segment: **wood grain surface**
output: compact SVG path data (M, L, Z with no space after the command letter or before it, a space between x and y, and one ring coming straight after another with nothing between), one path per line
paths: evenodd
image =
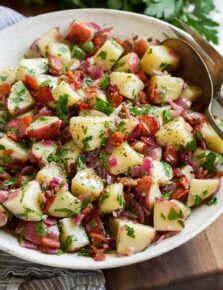
M223 290L223 215L206 230L192 240L188 242L184 245L166 254L148 261L133 265L104 271L106 279L106 284L107 290L143 290L147 289L168 290ZM58 1L47 0L47 4L43 6L29 6L24 4L22 0L0 0L0 5L4 5L12 8L25 15L30 16L57 10L58 8Z

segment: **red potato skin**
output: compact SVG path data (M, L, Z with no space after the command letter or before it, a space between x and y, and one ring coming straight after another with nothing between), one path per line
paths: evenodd
M69 42L74 43L81 44L85 42L89 41L94 37L95 33L96 32L94 27L89 23L86 22L86 23L75 21L73 21L70 25L66 38Z
M37 141L46 140L51 140L55 137L56 137L59 131L61 124L61 120L57 120L53 125L45 125L37 129L27 129L27 136L32 139L39 140Z
M131 73L138 74L139 70L140 70L139 59L138 55L136 53L132 52L129 59L128 63L129 69Z

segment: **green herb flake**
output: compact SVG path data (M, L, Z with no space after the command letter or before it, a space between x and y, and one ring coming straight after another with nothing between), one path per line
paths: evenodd
M107 191L103 193L100 197L98 201L100 205L105 199L106 199L110 196L110 192Z
M83 248L78 252L78 256L80 256L91 257L92 253L92 250L89 248Z
M68 103L68 95L66 94L59 96L59 98L56 104L56 113L58 117L66 123L68 122L68 117L67 117L69 112Z
M83 156L79 156L77 159L76 163L76 167L78 171L81 170L82 170L86 167L85 158Z
M146 115L155 113L154 112L154 107L151 105L147 105L142 107L134 106L130 108L130 112L135 116Z
M167 109L163 111L162 114L164 123L166 123L172 120L173 120L173 116L171 112L171 110Z
M195 195L193 196L195 204L196 205L200 205L202 201L201 197L197 195Z
M83 139L82 143L83 141L84 149L90 148L90 146L89 142L93 140L93 136L91 135L87 136Z
M183 216L183 212L181 210L178 212L172 207L167 217L169 220L173 221L180 218L181 218L185 217Z
M162 193L162 197L167 200L170 200L172 192L173 191L167 191Z
M93 228L97 228L97 223L95 219L92 219L90 223L90 224Z
M132 238L135 238L135 232L133 227L131 227L126 224L124 225L126 226L124 226L128 236Z
M217 203L217 197L212 197L207 203L208 206L216 205Z
M99 136L101 146L105 146L106 142L106 135L104 130L102 129L101 131L100 129Z
M98 98L96 98L96 101L94 103L94 109L95 109L104 113L109 116L112 112L113 113L114 110L109 102L102 100Z
M100 80L100 81L99 85L101 89L105 89L104 90L108 88L110 84L110 79L108 75L104 75Z
M195 151L197 147L197 143L195 139L191 140L191 141L187 143L186 148L187 150L191 151Z
M0 145L0 150L6 150L5 146L1 144Z
M107 56L107 52L105 51L100 51L99 55L98 53L97 56L98 57L99 57L104 60L105 60Z
M74 241L77 241L77 239L74 235L71 235L67 236L67 237L63 244L63 249L65 252L69 250L70 247Z
M47 235L47 231L45 226L43 222L41 221L39 222L37 222L36 226L36 230L37 236L41 237L45 237Z
M172 65L165 62L162 62L160 65L160 69L163 70L168 70L172 68Z
M117 200L119 204L122 208L125 206L125 202L122 194L120 193L118 193L117 198Z
M162 161L163 168L166 176L169 177L170 177L172 167L166 162Z
M161 215L162 219L166 220L166 218L164 214L162 212Z

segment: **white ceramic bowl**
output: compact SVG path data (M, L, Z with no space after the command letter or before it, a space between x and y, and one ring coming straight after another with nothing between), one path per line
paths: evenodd
M82 9L80 10L71 10L52 13L30 18L0 32L1 45L0 46L0 69L9 65L16 66L26 50L34 40L49 30L54 27L60 27L61 31L65 31L71 21L75 19L95 22L106 27L114 26L115 35L122 37L138 34L139 36L154 37L160 39L164 39L163 32L170 36L174 36L168 24L150 17L132 13L101 9ZM18 257L37 263L61 268L84 269L98 269L118 267L144 261L160 255L169 251L183 244L198 234L213 222L223 211L223 194L218 194L218 201L217 205L208 207L207 205L203 205L193 210L192 214L186 223L186 228L179 234L167 239L156 245L152 245L142 252L131 256L125 257L108 256L105 261L97 262L90 258L77 256L77 254L65 254L60 256L54 255L48 255L32 250L21 247L16 239L13 235L0 230L0 249ZM188 35L181 31L186 36Z

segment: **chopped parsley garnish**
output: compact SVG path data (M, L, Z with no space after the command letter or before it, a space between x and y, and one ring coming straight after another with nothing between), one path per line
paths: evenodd
M41 116L40 118L39 116L39 121L43 121L41 122L46 121L48 120L47 117Z
M187 143L186 148L187 150L192 151L196 150L197 146L197 143L195 139L191 140L191 141Z
M216 205L217 203L217 197L212 197L207 203L208 206Z
M126 226L124 226L128 236L132 238L135 238L135 233L134 228L131 227L126 224L124 225Z
M162 163L164 170L166 176L169 177L170 177L171 172L171 168L173 168L166 162L162 161Z
M104 60L105 60L107 56L107 52L105 51L100 51L99 55L98 53L97 56L98 57L99 57Z
M90 224L93 228L97 228L97 223L95 219L92 219L90 223Z
M105 152L100 152L97 158L98 158L98 160L101 166L106 167L107 167L109 158L109 154Z
M195 194L193 198L194 198L195 205L197 205L201 204L202 200L200 196L196 195Z
M83 248L78 252L78 256L83 256L90 257L92 253L92 250L89 248Z
M34 142L33 140L29 139L22 139L20 142L21 147L24 147L22 148L29 150L27 149L31 149Z
M4 82L7 80L7 76L4 76L0 75L0 79L3 83Z
M6 150L5 146L1 144L0 145L0 150Z
M110 192L107 191L105 192L100 196L99 201L99 205L101 203L110 196Z
M88 76L85 80L85 84L87 87L91 85L93 82L94 81L90 78Z
M4 184L6 186L10 186L15 185L15 184L17 180L16 176L15 176L11 178L10 179L5 181Z
M10 156L6 155L4 156L2 156L2 160L4 164L9 164L12 160L12 158Z
M167 217L169 220L173 221L177 219L182 218L184 217L182 212L181 210L178 212L173 208L172 207Z
M85 158L83 156L79 156L77 159L76 163L76 167L78 171L84 169L86 165L85 162Z
M19 103L23 101L26 97L26 88L24 84L23 83L19 83L16 87L16 94L17 94L13 99L13 100L15 103Z
M98 98L96 98L96 100L94 104L94 107L95 109L104 113L107 115L110 115L114 110L109 102L102 100Z
M142 107L134 106L130 108L130 112L135 116L144 115L153 114L154 108L154 107L150 105L147 105Z
M89 142L93 140L93 136L91 135L87 136L83 139L82 143L83 141L84 149L90 148Z
M67 237L63 244L63 250L65 251L69 250L70 247L74 241L77 241L77 239L74 235L71 235L67 236Z
M162 62L160 65L160 69L165 70L171 69L172 67L172 65L165 62Z
M122 194L120 193L118 193L117 198L117 200L120 206L123 207L125 206L125 202Z
M44 87L50 87L50 84L53 82L50 80L46 80L42 82L39 87L41 88Z
M5 172L3 167L0 166L0 174L3 174Z
M107 89L109 87L110 83L110 79L108 75L104 75L100 80L100 81L99 85L101 89Z
M59 96L59 98L56 104L56 113L58 117L62 120L67 123L68 122L68 118L67 116L69 112L68 103L68 95L66 94Z
M202 165L203 168L207 170L208 170L209 173L215 173L217 171L216 164L219 160L222 163L223 160L221 155L214 152L210 152L206 157L206 159L204 163Z
M37 236L42 237L46 236L47 235L47 231L45 226L43 222L41 221L37 223L36 226L36 230Z
M186 227L185 226L184 222L185 221L181 220L176 221L179 223L182 228Z
M67 216L71 216L74 215L74 211L70 210L72 209L64 208L58 208L53 211L58 212L68 213L67 214Z
M101 146L105 146L106 142L106 135L104 130L102 130L104 129L100 130L99 137Z
M162 193L162 197L167 200L169 200L171 197L172 191L170 190L171 191L167 191Z
M163 111L162 114L164 122L165 123L166 123L172 120L173 118L173 114L172 116L171 110L167 109Z

